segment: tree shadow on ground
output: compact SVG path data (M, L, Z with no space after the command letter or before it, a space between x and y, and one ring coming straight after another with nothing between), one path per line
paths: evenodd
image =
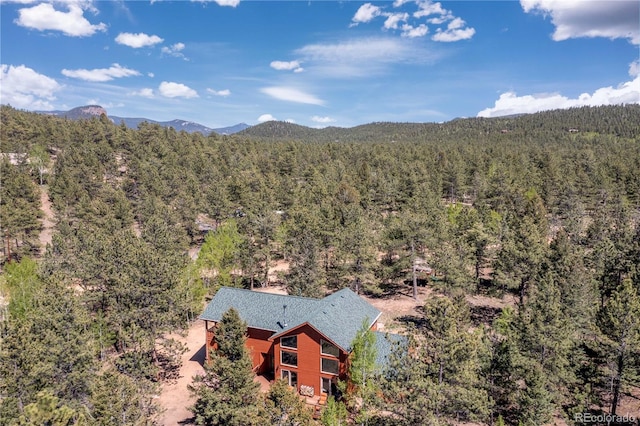
M487 306L475 306L471 305L470 308L470 315L473 325L477 326L481 324L489 325L490 326L493 322L502 312L502 308L493 307Z
M409 327L413 327L417 329L421 329L426 327L426 320L424 317L424 308L421 306L417 306L412 310L416 313L414 314L403 315L396 318L397 321L404 325Z

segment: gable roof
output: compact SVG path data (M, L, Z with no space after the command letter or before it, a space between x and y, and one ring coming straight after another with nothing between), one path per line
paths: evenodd
M301 325L307 323L330 340L344 351L349 352L351 344L357 332L366 318L370 327L382 313L347 288L341 290L321 299L316 299L294 296L257 292L249 290L226 287L221 287L207 306L200 318L205 320L220 321L224 313L231 307L235 308L242 319L249 327L272 331L272 339L276 338Z
M389 358L398 346L405 352L407 351L408 340L405 336L378 331L374 331L374 335L376 339L375 345L376 349L376 364L379 366L383 366L387 365Z

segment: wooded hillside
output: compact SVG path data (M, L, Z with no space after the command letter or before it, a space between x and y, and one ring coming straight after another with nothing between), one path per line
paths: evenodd
M291 294L316 297L346 286L358 292L383 298L419 284L433 287L439 296L424 307L425 320L408 328L417 349L377 379L378 410L372 410L369 424L451 424L464 421L534 425L547 424L553 417L572 421L575 412L615 413L622 400L640 397L637 378L640 369L640 105L572 109L497 119L459 119L444 124L376 123L348 129L311 129L280 122L264 123L232 136L191 134L144 123L135 131L104 118L74 121L0 107L1 174L0 205L4 260L1 282L5 302L0 329L0 424L25 424L49 412L68 420L59 424L115 424L113 419L153 422L158 410L153 398L158 383L173 372L180 348L163 336L185 326L200 314L204 297L223 285L251 287L267 284L268 267L279 259L292 265L281 280ZM514 294L518 305L478 318L461 296ZM39 246L41 190L49 191L56 219L52 245ZM203 246L196 262L187 255L190 248Z

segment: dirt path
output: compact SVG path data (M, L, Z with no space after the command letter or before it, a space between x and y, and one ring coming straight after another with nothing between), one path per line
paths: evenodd
M187 386L192 383L192 377L202 372L205 353L204 345L205 337L204 321L198 320L191 325L186 337L178 335L170 336L186 345L188 349L182 357L182 364L179 377L175 382L163 384L159 398L159 404L165 411L161 417L159 424L165 426L170 426L191 424L190 420L192 415L188 408L194 401L190 396Z
M42 229L39 236L39 240L43 254L47 244L51 244L54 225L54 216L51 202L49 198L48 189L48 185L40 185L40 193L41 209L44 215L42 219L41 218L43 228Z

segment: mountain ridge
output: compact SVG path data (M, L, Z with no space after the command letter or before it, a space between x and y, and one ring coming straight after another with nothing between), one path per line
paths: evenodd
M68 118L74 120L94 118L104 114L115 124L123 123L129 128L136 129L140 123L147 122L153 124L157 124L163 127L171 127L178 131L184 130L189 133L199 132L206 136L212 133L223 135L228 135L236 133L251 127L245 123L239 123L232 126L217 128L210 128L201 124L192 121L177 119L166 121L159 121L147 118L139 117L128 117L112 116L108 114L106 109L99 105L86 105L73 108L66 111L61 110L49 111L35 111L36 113Z

